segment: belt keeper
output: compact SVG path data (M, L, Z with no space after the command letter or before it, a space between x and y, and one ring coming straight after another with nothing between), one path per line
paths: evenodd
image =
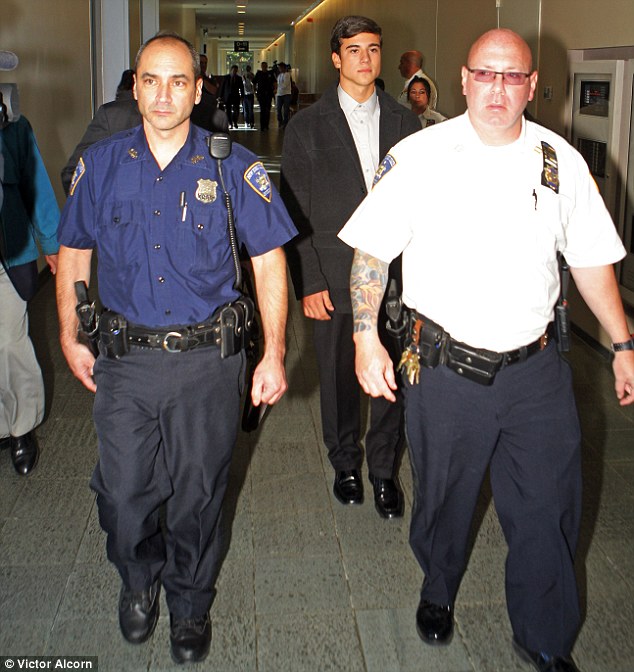
M539 344L540 350L544 350L546 348L549 339L548 332L547 330L540 338L539 340Z

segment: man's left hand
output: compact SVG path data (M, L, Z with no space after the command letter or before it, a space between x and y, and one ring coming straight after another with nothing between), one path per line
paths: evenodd
M254 405L258 407L261 403L271 405L279 401L286 391L288 387L283 361L278 358L265 355L256 368L254 374L251 398Z
M630 350L615 353L613 363L613 367L615 378L615 389L617 397L621 406L625 406L634 403L634 351Z

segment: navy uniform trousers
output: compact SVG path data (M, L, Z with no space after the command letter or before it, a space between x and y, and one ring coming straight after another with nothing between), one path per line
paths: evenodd
M363 462L363 454L359 446L361 415L361 390L355 374L355 351L353 339L353 314L333 310L330 320L314 320L314 342L319 372L322 430L330 461L335 471L360 469ZM381 398L370 398L370 426L365 439L366 458L369 470L376 478L394 478L404 438L403 401L399 391L396 404Z
M563 656L569 655L579 627L580 613L574 563L581 513L581 467L579 422L574 400L570 368L552 343L523 362L501 369L490 388L467 380L444 366L421 370L420 383L406 388L406 424L414 477L414 502L409 541L425 576L421 597L434 603L453 605L465 567L472 519L481 484L489 466L494 503L509 548L506 563L506 592L507 606L515 638L528 649Z
M224 550L219 528L221 507L228 480L232 451L236 440L243 375L244 354L221 360L219 347L208 347L180 353L133 348L120 361L99 356L95 365L96 395L93 414L99 442L99 459L90 485L96 491L101 526L107 534L107 553L128 588L138 591L148 588L157 577L161 578L170 612L178 619L198 617L207 612L213 600L215 583ZM159 524L159 509L165 503L165 536Z

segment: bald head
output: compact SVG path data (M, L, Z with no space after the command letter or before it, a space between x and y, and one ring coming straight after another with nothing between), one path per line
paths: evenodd
M469 117L481 140L488 145L500 145L509 144L518 138L522 127L522 116L527 103L534 98L537 82L537 72L532 72L532 59L530 49L527 44L518 34L506 29L496 29L487 32L477 39L469 52L467 66L463 66L461 73L463 93L466 97ZM514 79L504 76L511 73L517 75Z
M512 53L525 64L523 72L532 72L532 56L530 48L524 39L512 30L506 29L492 29L479 37L474 43L469 51L467 63L471 67L478 67L473 65L483 53L489 52Z
M402 76L407 79L416 73L417 71L422 69L423 56L421 52L416 50L405 51L401 56L399 66L399 70Z

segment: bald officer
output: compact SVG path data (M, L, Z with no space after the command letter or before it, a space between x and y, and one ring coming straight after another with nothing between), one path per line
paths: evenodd
M358 379L367 393L394 399L395 380L391 362L377 337L376 318L391 258L403 253L403 300L413 313L412 345L404 361L411 375L406 391L406 416L415 487L410 542L425 576L416 618L419 635L428 644L447 644L452 637L454 604L466 563L470 525L482 481L489 467L496 509L507 541L506 596L517 653L541 672L576 672L570 653L581 621L574 564L581 515L581 470L580 431L569 368L552 339L552 322L560 285L556 253L564 253L580 292L613 341L616 396L622 406L634 403L634 352L612 265L624 256L624 248L583 159L563 138L522 117L526 105L534 96L538 79L527 43L511 30L492 30L474 43L461 74L468 112L398 143L383 161L379 182L339 234L355 251L351 280ZM427 194L425 217L405 206L395 213L395 204L408 204L411 193ZM436 157L435 169L422 192L419 177L426 156Z

